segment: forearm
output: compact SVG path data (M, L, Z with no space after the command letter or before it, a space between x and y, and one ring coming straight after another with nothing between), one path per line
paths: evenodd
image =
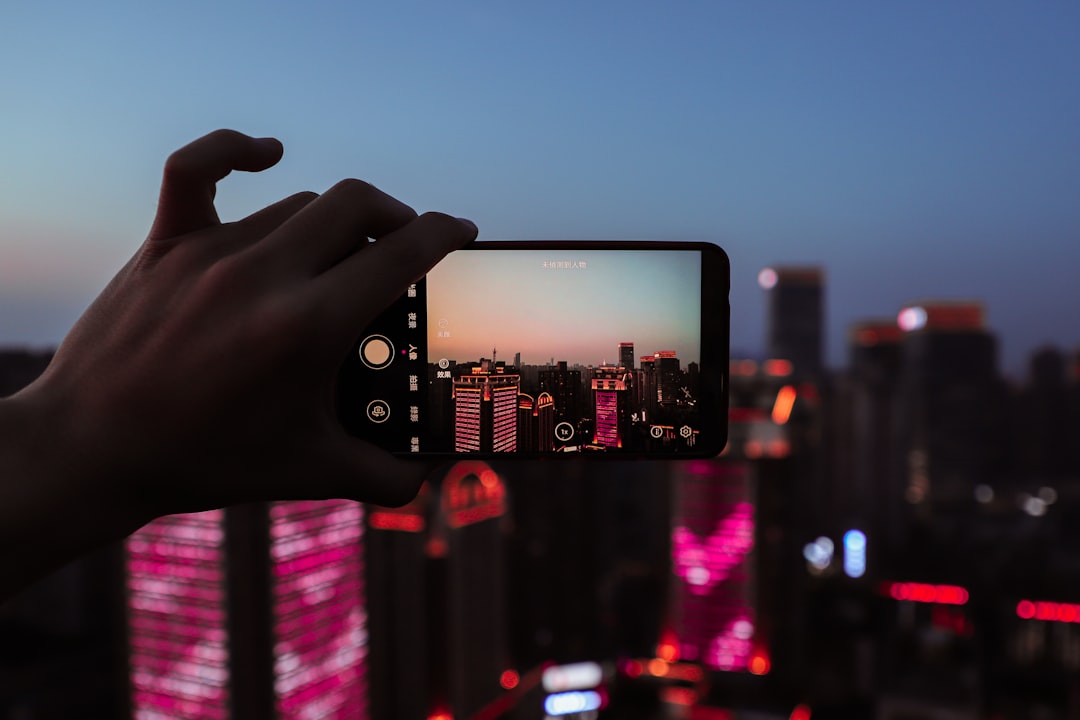
M16 396L0 400L0 569L0 601L5 600L37 580L90 550L125 536L149 519L134 510L129 501L111 495L106 489L114 485L97 476L104 471L80 459L68 448L64 432L57 432L60 418L50 416L44 390L32 386Z

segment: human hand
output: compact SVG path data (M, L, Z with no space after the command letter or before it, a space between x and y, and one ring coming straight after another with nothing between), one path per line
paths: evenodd
M175 152L166 163L157 215L147 240L75 325L42 378L18 397L44 430L35 437L52 470L81 485L73 494L83 498L87 489L120 503L129 503L144 521L162 514L200 510L253 500L342 497L391 505L406 503L419 489L426 467L398 459L342 430L334 409L333 391L338 368L366 324L444 256L476 236L473 223L433 212L418 216L412 209L362 181L343 180L321 196L300 192L235 223L220 223L213 204L216 183L234 170L261 171L277 163L283 151L279 142L222 130L210 134Z

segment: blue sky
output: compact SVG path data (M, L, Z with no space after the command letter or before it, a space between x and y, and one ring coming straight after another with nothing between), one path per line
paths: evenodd
M1023 3L990 1L945 3L581 2L185 3L37 2L5 8L0 33L0 343L54 344L140 241L152 219L161 163L171 150L218 126L280 137L287 149L281 165L261 175L229 178L218 192L221 215L232 219L299 189L323 190L342 176L364 177L417 207L473 217L484 238L707 239L725 246L733 262L733 347L754 353L763 347L764 298L754 279L763 265L815 263L828 272L829 358L835 366L845 363L844 330L854 319L893 315L907 301L930 297L984 298L989 322L1002 338L1003 368L1018 375L1028 352L1046 342L1079 347L1080 195L1080 4L1064 2Z

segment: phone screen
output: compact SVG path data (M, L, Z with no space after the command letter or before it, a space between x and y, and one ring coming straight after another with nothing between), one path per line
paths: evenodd
M363 334L343 371L338 400L347 429L398 453L494 455L580 453L634 456L674 453L714 454L722 448L727 423L716 421L727 369L727 292L726 255L719 264L710 245L665 243L480 243L447 256ZM722 307L707 307L706 297L722 298ZM722 292L705 293L705 286L723 284Z

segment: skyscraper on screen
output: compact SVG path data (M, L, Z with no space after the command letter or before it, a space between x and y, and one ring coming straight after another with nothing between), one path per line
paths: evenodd
M552 396L553 400L555 423L568 422L576 427L581 418L583 409L581 373L579 370L569 370L566 361L559 361L556 366L539 372L539 390Z
M481 364L454 378L453 383L454 423L454 447L456 452L512 452L518 448L517 433L519 406L520 375L507 373L504 367L495 366L491 361L482 360Z
M626 367L604 366L596 370L591 381L591 385L595 407L595 423L594 444L610 448L621 448L628 443L630 430L631 399L633 387L633 377Z
M618 344L619 360L619 366L632 371L635 367L634 342L622 342Z

